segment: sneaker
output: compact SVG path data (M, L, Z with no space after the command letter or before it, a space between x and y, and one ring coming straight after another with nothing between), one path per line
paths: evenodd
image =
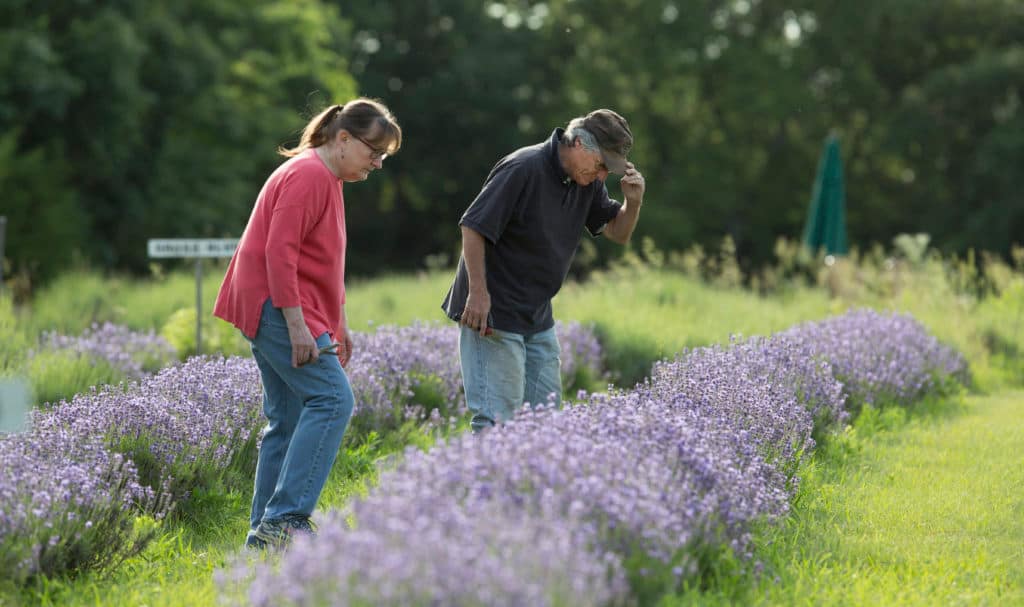
M300 515L288 515L282 519L262 521L253 533L254 541L263 541L263 547L284 548L298 535L315 536L315 528L308 516Z
M245 548L252 550L265 550L267 547L267 542L257 536L255 529L250 529L245 540Z

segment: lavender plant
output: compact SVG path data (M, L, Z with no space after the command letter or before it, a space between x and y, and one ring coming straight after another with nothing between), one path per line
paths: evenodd
M222 481L226 470L237 469L243 478L251 475L255 453L254 447L260 423L261 390L257 368L250 359L196 357L179 366L167 368L156 375L124 386L107 386L76 397L36 416L32 425L45 430L65 430L86 440L100 440L130 458L138 468L142 483L180 499L197 486L210 486Z
M140 551L152 537L152 529L135 529L135 517L141 507L161 517L168 502L138 483L135 467L120 454L110 452L100 439L80 436L69 428L44 426L20 434L0 436L0 500L0 578L20 584L38 576L73 572L87 566L98 569L109 567Z
M66 336L51 332L43 332L42 342L44 349L75 352L92 358L105 360L128 379L140 379L153 372L170 364L176 360L176 350L163 338L152 332L137 332L116 324L106 322L102 324L94 323L79 336Z
M834 375L842 382L849 399L848 409L855 412L862 404L911 403L929 393L942 388L950 382L965 382L969 380L966 361L960 353L940 343L919 323L908 314L885 314L865 309L813 323L803 323L785 331L783 335L804 345L832 366Z
M560 346L561 371L563 386L566 391L572 393L579 389L592 389L592 385L599 380L606 379L603 369L604 364L602 348L595 334L593 327L573 321L567 322L558 321L555 326Z
M141 549L150 535L133 532L133 521L140 508L158 517L197 487L221 488L233 470L236 482L250 482L260 424L261 389L256 365L249 359L197 357L148 377L138 355L141 351L174 356L160 340L109 324L93 327L78 339L50 334L43 339L49 348L70 351L105 361L138 381L95 388L33 415L30 431L0 440L0 461L11 474L0 488L0 541L7 549L3 566L11 578L22 582L30 577L109 564ZM360 405L377 424L386 424L392 414L418 420L429 410L454 414L464 408L456 351L457 331L453 326L385 328L360 340L361 348L348 371ZM525 525L509 526L522 530L520 560L527 565L542 539L551 542L546 550L568 567L567 586L558 592L560 603L574 596L602 596L602 586L593 584L595 566L575 559L579 538L552 534L553 522L537 521L531 535ZM597 343L582 330L574 327L565 361L572 370L599 361ZM491 570L498 573L504 560L494 557ZM525 600L537 594L531 587L520 594ZM494 519L482 515L465 520L474 522ZM503 538L502 545L515 542L514 538ZM544 573L534 566L535 576Z
M320 529L331 541L293 549L284 556L279 573L261 569L248 598L257 604L291 601L309 605L309 588L330 588L331 604L509 604L513 605L606 604L625 599L621 560L646 560L671 572L676 581L693 575L703 566L695 557L703 546L725 543L742 552L749 548L749 524L757 519L778 517L786 511L786 497L778 480L774 489L763 482L776 477L743 436L701 421L692 405L645 400L635 393L594 397L584 406L528 411L484 436L463 435L428 452L410 450L398 468L383 475L377 491L354 507L355 529L349 529L342 514L334 515ZM577 592L567 602L565 592L579 576L594 595ZM568 551L555 551L537 538L557 539ZM476 567L477 554L501 559L492 566L485 560ZM310 575L297 579L293 573L302 571Z
M705 418L732 429L745 432L767 462L774 465L792 481L800 462L813 448L815 430L819 436L840 426L847 418L841 384L832 375L830 365L815 355L806 344L781 336L735 340L727 346L713 346L685 351L670 362L662 361L654 365L650 378L635 389L651 398L672 399L679 393L687 395Z
M349 529L339 512L323 524L316 542L300 539L289 553L303 558L286 558L277 568L271 562L258 565L242 604L258 606L299 605L384 605L591 606L613 604L627 591L623 569L614 553L596 554L587 548L585 528L550 503L528 515L525 510L509 510L497 501L461 501L454 495L431 491L420 496L424 501L415 502L400 494L357 505L358 529ZM249 572L244 560L220 577L221 584L249 580Z
M421 422L438 415L444 418L465 414L466 410L458 358L458 329L452 324L416 324L404 327L382 326L372 333L354 333L356 352L346 370L355 395L356 409L352 420L353 428L352 435L361 435L371 430L380 432L395 428L408 420ZM564 385L568 388L601 376L602 350L591 328L575 323L557 323L556 327L561 347L561 371Z
M437 409L444 417L460 414L465 410L457 352L458 331L447 325L417 323L406 327L383 326L373 333L354 333L355 353L346 369L355 397L356 409L352 417L353 435L361 435L371 430L384 431L395 428L408 420L422 421L429 417L431 410Z
M301 542L283 556L279 570L261 568L250 588L249 599L258 604L492 604L560 604L568 574L565 559L541 550L532 564L518 559L521 539L507 532L508 520L528 526L527 538L537 530L522 521L550 521L549 534L570 538L577 557L608 568L591 582L603 593L572 604L605 604L635 600L642 603L652 579L659 589L700 575L709 564L705 559L725 549L750 562L754 522L779 520L787 512L797 464L814 445L812 434L837 428L847 420L846 397L868 394L913 398L936 386L927 379L963 376L962 358L931 340L914 322L876 315L854 314L821 323L804 325L778 335L685 352L674 361L657 364L650 380L632 390L581 396L581 403L559 410L543 407L526 411L483 435L461 435L428 451L409 450L401 463L381 477L380 485L348 513L335 513L323 525L321 541ZM468 565L464 555L501 555L507 549L506 569L497 572ZM887 361L888 376L870 367L877 360ZM628 595L621 590L622 566L629 580ZM523 596L522 587L537 589L539 594ZM232 570L234 580L245 573L245 567ZM857 364L871 369L859 376ZM847 380L847 393L836 376Z

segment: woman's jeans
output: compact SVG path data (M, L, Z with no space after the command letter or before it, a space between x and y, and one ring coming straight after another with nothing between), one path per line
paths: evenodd
M295 368L291 367L291 344L285 320L280 310L273 307L269 298L264 304L257 335L249 342L261 374L264 390L264 413L268 421L259 451L250 524L253 529L263 520L276 521L288 515L310 515L314 509L339 449L343 435L353 411L354 397L346 375L335 355L321 354L318 361ZM325 333L315 339L321 348L330 343L329 334Z
M490 336L481 337L478 332L462 325L459 339L460 359L467 405L473 415L471 423L475 432L510 418L527 402L533 405L548 403L561 404L560 348L554 328L532 335L525 335L495 330Z

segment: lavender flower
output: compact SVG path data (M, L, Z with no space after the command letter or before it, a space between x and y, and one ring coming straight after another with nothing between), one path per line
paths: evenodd
M247 601L254 606L299 605L398 605L425 604L517 606L574 605L605 605L623 596L627 588L621 563L614 554L595 555L587 549L583 527L552 506L527 515L523 510L505 511L498 502L460 502L455 496L435 492L422 496L430 501L412 502L404 496L391 496L358 507L358 527L350 530L339 512L323 524L316 542L299 540L289 553L303 558L286 558L277 570L266 563L257 570ZM245 563L240 563L235 575L246 573Z
M255 604L314 604L319 596L310 589L326 588L333 604L488 604L533 605L562 604L573 579L585 580L568 604L604 604L625 599L620 559L636 553L652 555L685 576L699 570L699 548L724 541L746 551L751 521L780 516L787 510L780 479L764 464L746 438L702 422L691 405L644 400L634 393L608 397L595 396L586 406L528 411L483 436L463 435L426 453L410 449L399 467L383 475L377 491L354 507L355 529L349 529L341 513L322 524L319 541L288 551L278 573L261 570L248 598ZM776 479L775 488L764 484L765 479ZM559 539L547 545L538 538Z
M352 423L357 427L380 431L396 427L407 420L426 421L436 409L442 417L465 414L466 408L458 356L458 328L450 324L415 324L405 327L383 326L372 333L353 333L356 351L346 370L355 395L356 408ZM600 376L602 364L601 348L591 328L575 323L557 323L556 328L561 346L561 371L565 385L572 385L579 374L584 373L596 378Z
M167 365L176 360L176 351L165 339L155 334L152 330L146 333L135 332L125 327L106 322L101 325L94 323L78 337L65 336L52 332L44 332L42 338L43 347L55 350L67 350L94 358L106 360L128 379L139 379L158 369Z
M603 360L603 353L592 326L584 325L574 321L566 322L558 321L556 325L556 332L560 345L560 356L561 362L560 369L563 381L563 387L570 388L580 383L581 376L595 379L602 378Z
M807 346L817 355L831 364L836 377L844 383L853 410L863 404L910 403L935 390L948 380L967 381L967 365L962 356L954 350L941 344L910 316L903 314L883 314L870 310L858 310L840 316L813 323L805 323L787 330L784 335Z
M649 380L635 389L653 398L673 399L676 394L686 394L705 418L738 431L744 431L768 462L773 463L792 477L803 456L809 454L814 444L812 437L816 419L819 435L838 427L847 419L841 384L832 377L830 366L814 355L813 350L806 345L783 336L733 341L728 347L712 346L683 352L673 362L656 362Z
M218 479L233 460L248 451L248 463L241 466L248 470L254 458L252 450L260 423L262 395L258 372L253 361L235 357L227 359L196 357L179 366L167 368L156 375L128 385L96 389L34 416L32 426L46 430L65 430L84 439L102 440L116 450L128 454L139 468L142 481L158 491L171 493L176 499L184 496L197 484Z
M80 436L70 429L58 428L35 428L26 433L0 436L0 468L5 472L0 481L0 546L0 577L20 584L35 576L70 572L85 566L102 568L140 550L150 537L133 533L134 507L144 507L159 515L164 509L154 493L139 485L134 467L119 454L112 453L98 440Z
M581 396L581 403L559 410L543 406L524 410L512 420L481 435L461 435L426 452L410 449L395 467L381 476L380 485L348 512L329 515L318 540L298 542L281 560L280 569L259 568L248 597L254 604L510 604L558 604L574 571L599 593L572 597L573 604L604 604L629 601L623 586L622 564L641 562L670 572L678 582L700 574L705 556L725 548L746 559L752 558L752 528L756 521L777 521L787 513L797 464L815 444L811 433L832 431L847 420L843 387L833 374L852 379L855 397L881 385L880 393L914 397L930 386L927 379L962 373L961 358L922 335L916 324L870 315L850 315L775 335L685 352L673 361L656 364L651 379L632 390ZM857 363L869 368L877 360L899 360L910 372L884 375L885 382L870 383L875 370L858 376ZM634 593L650 571L630 569L627 573ZM523 549L532 542L536 547L534 560L522 560ZM238 566L230 577L243 578L247 569ZM567 553L552 549L554 545L573 546ZM563 538L549 545L543 538Z
M353 415L353 424L378 431L398 426L410 416L418 421L426 420L433 408L442 409L442 415L462 414L465 410L465 399L462 393L457 344L458 331L449 325L417 324L406 327L383 326L373 333L353 333L355 352L346 370L355 396L356 409Z

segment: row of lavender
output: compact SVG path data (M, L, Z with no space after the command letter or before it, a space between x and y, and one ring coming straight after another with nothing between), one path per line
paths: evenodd
M261 407L262 391L258 371L252 359L197 357L131 383L102 387L33 413L28 431L0 437L0 575L20 583L31 577L113 564L145 547L154 526L140 528L136 520L140 511L159 519L198 488L220 491L232 487L248 489L255 463L256 446L262 427ZM457 333L453 326L419 325L408 327L383 327L375 332L355 335L356 351L347 370L358 403L350 436L369 431L386 431L407 422L463 414L465 407L458 370ZM563 374L568 380L584 367L596 377L601 365L600 348L591 330L576 323L559 325ZM130 365L115 347L118 335L129 350L141 343L139 335L106 326L75 340L49 336L52 347L72 348Z
M108 364L125 378L131 380L137 380L151 375L154 371L167 366L177 359L177 353L174 347L165 339L154 332L138 332L114 323L94 323L79 336L67 336L54 332L44 332L41 341L42 348L29 353L30 357L52 351L69 352L96 361L102 361Z
M300 539L277 564L240 562L219 575L228 599L240 591L252 605L588 605L643 604L684 581L694 581L720 554L733 553L753 567L751 530L756 521L774 522L787 513L799 464L815 445L813 437L842 427L852 407L885 402L906 404L966 379L966 361L931 337L911 317L860 311L820 322L802 324L779 334L684 352L677 359L656 364L648 381L630 390L582 396L574 407L525 410L515 420L481 436L461 435L426 452L410 449L402 462L382 476L379 487L348 510L330 513L315 540Z

